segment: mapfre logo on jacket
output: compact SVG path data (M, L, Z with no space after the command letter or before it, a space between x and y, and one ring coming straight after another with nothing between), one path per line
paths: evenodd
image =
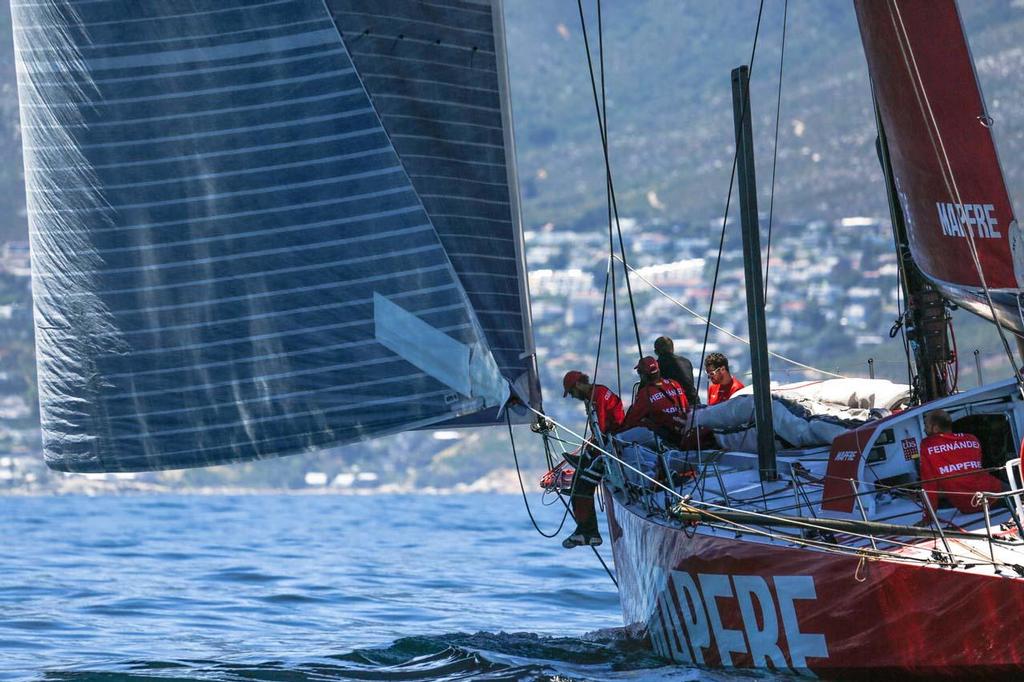
M939 466L938 469L938 474L945 475L972 470L979 470L983 468L979 461L965 461Z
M920 475L922 486L933 508L937 508L941 497L947 498L960 512L973 513L977 511L971 501L976 492L1000 492L1001 482L983 469L980 441L972 434L954 433L939 433L928 436L921 442Z

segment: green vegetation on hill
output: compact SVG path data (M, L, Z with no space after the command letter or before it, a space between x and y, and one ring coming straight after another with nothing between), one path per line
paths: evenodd
M621 212L641 219L657 217L700 219L722 213L732 156L731 69L749 59L759 3L729 0L719 2L649 0L602 5L611 156ZM847 0L795 0L789 3L775 204L777 214L798 219L833 218L851 215L887 215L874 146L874 119L865 63L852 3ZM601 215L604 193L602 157L576 3L524 0L507 4L512 84L522 183L528 222L573 225L590 212ZM1024 4L976 0L960 3L1004 160L1019 158L1024 139L1024 111L1016 105L1024 56L1017 45L1024 23ZM783 2L765 3L753 72L752 99L762 193L768 193L777 91ZM1024 197L1024 167L1006 167L1011 196ZM597 58L596 15L587 17L591 49Z

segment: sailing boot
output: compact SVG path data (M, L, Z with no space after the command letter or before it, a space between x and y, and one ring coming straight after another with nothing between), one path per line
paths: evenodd
M564 548L572 548L585 545L598 546L602 544L603 540L599 532L593 496L573 496L572 501L573 511L577 524L575 532L565 539L562 544Z

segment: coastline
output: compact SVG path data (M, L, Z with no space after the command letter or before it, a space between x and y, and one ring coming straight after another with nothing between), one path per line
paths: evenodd
M518 495L522 493L515 469L496 469L470 483L460 483L450 487L420 486L410 483L389 483L373 486L310 486L299 488L231 486L185 486L133 479L117 478L115 474L101 480L76 474L53 475L45 486L16 486L0 491L0 497L92 496L145 495L218 496L301 495L335 495L358 496L391 495L443 495L484 494ZM528 493L536 491L536 483L544 472L539 470L522 471L522 482Z

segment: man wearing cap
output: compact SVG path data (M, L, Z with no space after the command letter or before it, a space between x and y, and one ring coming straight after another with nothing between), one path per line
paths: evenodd
M622 402L618 396L606 386L598 384L591 384L589 376L577 370L571 370L564 375L563 382L563 397L570 396L585 403L589 414L592 409L602 435L616 431L624 418Z
M594 494L604 472L603 462L599 452L585 446L581 448L578 461L573 462L576 466L572 487L571 503L577 526L574 532L562 542L564 548L569 548L584 545L598 546L603 542L599 531L595 509ZM589 376L577 370L570 370L563 378L563 397L570 396L585 403L588 415L593 414L602 436L618 429L624 418L623 407L620 398L605 385L591 384Z
M652 441L654 433L673 445L677 445L685 433L688 404L685 392L678 382L662 377L657 360L649 356L641 359L635 368L641 377L641 386L616 435L622 440L641 443Z

